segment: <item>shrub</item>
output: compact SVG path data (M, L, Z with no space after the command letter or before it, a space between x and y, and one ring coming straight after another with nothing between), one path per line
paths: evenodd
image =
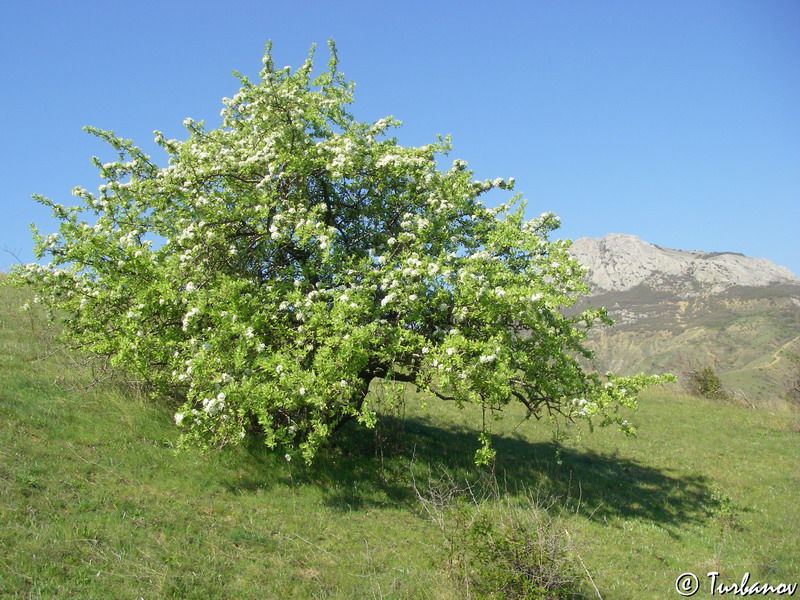
M308 461L350 419L372 427L376 419L369 392L372 381L411 383L437 397L494 411L513 401L521 402L531 416L553 415L594 420L632 430L617 414L618 406L635 406L636 392L659 378L602 376L584 371L577 358L591 355L583 345L588 328L608 320L603 310L589 309L568 317L562 311L586 290L580 266L568 254L569 241L548 239L560 220L551 212L527 221L519 195L497 208L487 208L479 197L491 190L513 190L514 179L475 180L463 159L440 171L438 159L452 149L447 138L421 147L402 147L386 134L400 123L389 116L372 123L360 123L347 111L355 88L340 72L333 44L328 69L314 77L311 56L299 69L275 68L268 48L258 84L241 75L239 93L223 100L221 127L209 130L201 122L185 119L188 140L170 140L157 131L154 140L169 154L169 165L160 167L135 145L111 132L88 128L118 151L117 161L94 161L104 182L96 194L78 186L72 191L82 204L68 207L39 196L61 222L59 233L42 235L35 231L37 258L52 257L48 265L31 264L15 270L14 280L35 286L38 300L61 317L67 339L76 348L102 356L147 381L154 393L183 403L174 416L184 442L205 448L239 442L250 433L262 434L266 445L300 453ZM487 463L494 455L484 431L477 461Z
M462 527L458 542L464 546L463 558L470 586L478 598L529 599L563 599L575 597L581 580L569 539L561 525L545 511L531 507L523 508L504 502L491 507L481 507L469 513L462 513L464 522L455 526Z
M685 386L689 394L705 398L719 400L730 400L731 394L724 388L715 368L708 364L695 363L689 366L685 371L683 379Z
M424 489L415 488L422 507L442 532L442 554L449 575L460 588L466 599L563 600L580 597L584 579L579 569L577 551L562 520L553 514L555 502L542 500L531 495L523 495L522 501L515 501L501 494L495 480L491 479L488 486L465 485L459 488L447 474L436 480L430 480Z

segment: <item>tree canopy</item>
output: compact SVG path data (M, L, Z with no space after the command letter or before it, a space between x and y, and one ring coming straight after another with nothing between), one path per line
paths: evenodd
M155 140L170 158L163 168L131 142L108 131L86 128L116 149L119 158L111 163L93 159L104 181L95 194L79 186L72 191L80 204L67 207L37 196L60 220L60 232L44 236L35 231L37 257L50 256L49 265L31 264L16 269L14 279L37 287L37 297L62 321L67 341L85 351L110 357L114 363L148 381L154 393L182 403L174 416L184 442L207 447L235 443L256 432L270 446L298 452L308 461L350 419L372 426L376 418L369 385L380 379L387 385L410 383L459 407L473 402L492 412L512 402L522 402L530 416L558 415L631 428L616 412L620 405L634 406L636 392L659 378L601 376L585 369L580 360L591 356L583 344L589 328L608 319L600 308L567 316L565 312L586 289L581 268L568 252L569 241L549 239L560 222L552 212L527 221L519 194L498 207L486 207L480 198L492 189L513 190L514 179L475 180L465 161L457 159L445 170L438 163L452 149L446 137L421 147L404 147L388 134L399 122L389 116L372 123L359 122L348 110L355 90L338 69L333 43L327 69L315 76L312 53L301 67L275 69L268 45L258 83L238 74L242 88L231 98L225 98L218 129L186 118L187 139L178 142L155 131ZM484 430L478 462L487 461L494 455Z

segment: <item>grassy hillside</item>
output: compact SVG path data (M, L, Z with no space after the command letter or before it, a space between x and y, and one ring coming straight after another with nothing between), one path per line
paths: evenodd
M712 294L685 299L643 286L624 292L607 293L590 299L591 304L608 307L616 322L614 327L593 331L589 345L597 354L596 366L600 371L610 370L616 373L657 372L670 371L678 374L694 361L713 365L720 373L724 384L733 391L742 390L751 401L763 405L776 405L782 401L800 353L800 287L788 285L776 285L769 287L751 288L737 287L720 294Z
M352 427L337 448L328 449L312 467L287 461L255 445L203 455L176 453L171 407L142 400L127 387L107 381L89 388L92 373L68 354L49 354L48 335L35 311L17 312L25 294L0 286L0 598L198 598L416 598L451 599L467 597L448 577L444 535L419 500L417 491L432 499L431 479L477 482L488 475L469 466L478 441L470 424L479 416L411 394L404 412L385 407L386 418L376 432ZM748 570L754 579L778 583L800 581L800 558L797 552L800 426L797 414L725 406L657 390L646 395L634 420L640 425L639 437L631 440L609 431L564 428L558 442L545 424L525 422L512 410L495 426L499 457L494 472L502 492L501 502L547 506L561 539L575 542L571 555L586 598L617 599L677 597L672 584L680 572L695 571L705 585L705 573L716 569L727 583L738 582Z

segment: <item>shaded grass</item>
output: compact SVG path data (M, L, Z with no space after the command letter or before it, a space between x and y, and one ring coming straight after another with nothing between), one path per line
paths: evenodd
M43 360L50 347L37 315L15 311L25 294L0 287L0 549L0 598L459 598L441 562L441 532L427 519L414 494L413 481L441 469L456 481L477 483L487 475L472 465L479 413L432 401L428 409L412 390L403 416L388 410L374 432L353 426L310 467L285 460L255 443L206 455L174 452L177 430L171 425L171 410L109 384L86 389L91 379L70 355L55 353ZM509 499L532 492L558 501L550 508L562 517L604 598L671 597L678 573L717 570L731 582L748 571L761 580L780 582L800 580L797 549L800 436L793 426L797 415L750 410L676 395L662 390L645 394L638 415L640 437L628 440L613 432L569 428L555 441L550 427L521 420L523 415L510 408L493 427L498 456L493 473Z

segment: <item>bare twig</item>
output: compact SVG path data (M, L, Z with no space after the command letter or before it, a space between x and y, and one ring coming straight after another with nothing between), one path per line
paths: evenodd
M310 541L295 533L291 533L291 535L312 547L322 552L335 560L338 560L338 557L318 545L317 545Z
M756 408L754 404L749 400L743 390L739 389L734 392L734 396L741 397L744 401L750 408L755 410Z
M564 529L565 533L577 556L583 568L597 595L600 600L603 600L599 590L596 585L589 571L577 550L571 537L567 529Z

